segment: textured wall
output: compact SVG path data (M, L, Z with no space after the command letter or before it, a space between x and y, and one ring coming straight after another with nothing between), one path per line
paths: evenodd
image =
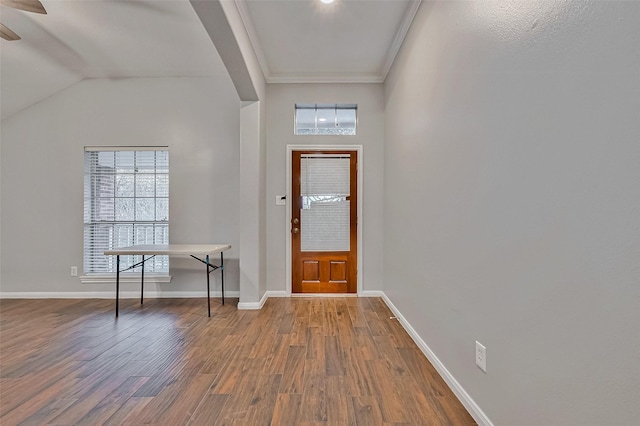
M364 290L382 290L382 218L383 119L383 89L381 84L269 84L267 90L267 254L267 276L268 290L285 292L287 275L291 272L286 270L286 239L289 234L289 227L286 223L286 209L291 206L275 206L275 195L287 193L286 182L287 171L286 161L287 145L363 145L363 206L362 219L363 231L362 252L363 266L362 274ZM358 127L356 136L297 136L293 135L294 123L294 107L296 103L358 103Z
M448 2L423 2L385 86L384 291L442 362L496 425L637 425L640 414L640 228L640 2L529 1ZM474 340L487 346L487 374L474 365Z
M86 80L7 119L2 121L2 292L64 292L113 291L113 285L84 285L68 273L71 265L82 268L83 220L83 146L119 145L168 146L170 155L170 242L175 243L200 243L221 242L233 244L233 249L225 254L228 290L238 290L238 218L240 102L231 83L227 79L191 78L157 78L153 79ZM204 291L204 274L198 263L190 259L172 258L171 263L172 282L158 287L161 291ZM135 290L139 285L129 285L123 290ZM219 274L213 273L212 278L219 280Z

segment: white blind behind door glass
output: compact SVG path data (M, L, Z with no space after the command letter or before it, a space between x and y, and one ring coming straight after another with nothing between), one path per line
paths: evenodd
M84 275L112 274L116 272L115 257L103 255L105 250L137 244L169 244L169 163L167 147L141 148L92 148L85 148L84 171ZM169 268L168 256L157 256L145 263L145 271L160 274L168 274ZM125 269L142 259L138 256L121 256L120 270Z
M350 245L350 181L350 154L308 154L301 157L301 187L302 207L300 220L301 246L301 251L350 251Z

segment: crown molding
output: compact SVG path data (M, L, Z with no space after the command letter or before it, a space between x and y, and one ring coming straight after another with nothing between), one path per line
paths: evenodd
M395 36L393 42L388 51L382 70L382 80L384 81L391 68L407 34L420 5L422 0L413 0L408 6L405 15Z
M259 39L249 11L246 5L246 0L234 0L238 12L245 28L246 32L255 54L266 81L268 81L271 74L266 56L259 41Z
M266 79L268 83L382 83L384 80L384 76L376 73L278 73L269 75Z

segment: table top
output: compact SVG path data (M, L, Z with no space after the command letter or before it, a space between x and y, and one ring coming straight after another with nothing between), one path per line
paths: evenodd
M231 248L231 245L225 244L167 244L163 245L136 245L108 250L103 253L106 255L213 255L222 252Z

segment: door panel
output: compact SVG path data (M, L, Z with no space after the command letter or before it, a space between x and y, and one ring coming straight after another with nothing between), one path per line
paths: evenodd
M292 239L292 289L294 293L357 293L357 151L294 151L292 161L292 221L291 225Z

